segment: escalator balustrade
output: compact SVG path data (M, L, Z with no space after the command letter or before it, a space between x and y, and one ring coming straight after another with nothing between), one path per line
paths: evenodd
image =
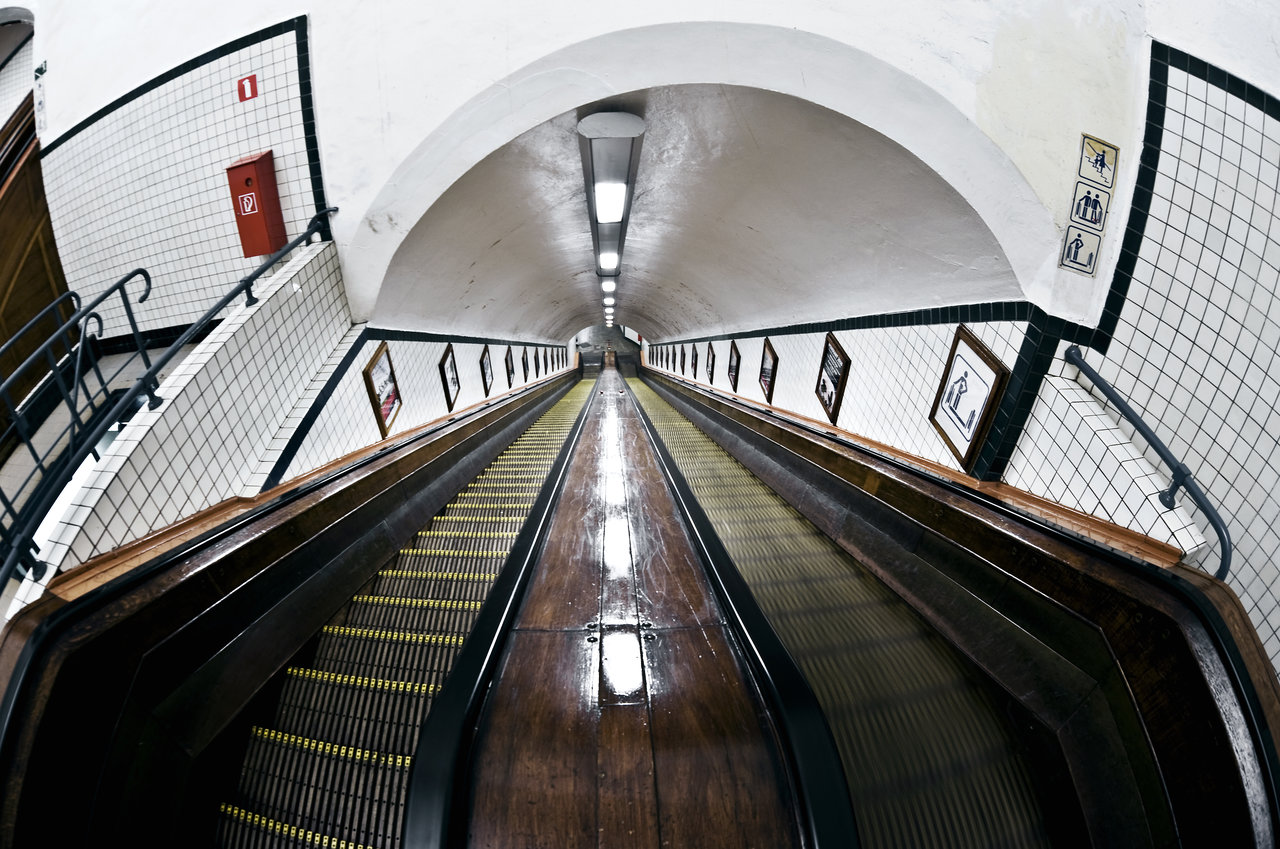
M507 554L592 388L580 382L474 479L343 608L284 673L271 724L252 728L237 787L220 808L218 846L297 845L392 847L399 845L406 785L419 730L506 559Z

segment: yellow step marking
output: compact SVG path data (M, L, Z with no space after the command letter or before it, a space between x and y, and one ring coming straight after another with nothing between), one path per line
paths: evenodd
M318 833L260 815L231 804L223 803L220 808L222 814L268 832L325 849L370 849L364 845Z
M389 766L395 768L406 768L411 764L412 756L382 753L300 736L255 726L251 729L253 736L280 745L321 755L380 766Z
M432 530L419 532L417 536L429 538L480 539L513 538L518 535L518 531L489 531L467 530Z
M323 633L327 635L417 644L453 646L460 646L464 640L461 636L434 634L428 633L342 626L324 626Z
M495 580L499 573L493 572L463 572L386 569L378 572L380 577L400 578L458 580Z
M456 555L476 557L505 557L509 554L509 550L459 550L406 548L401 550L400 554L415 555L440 556L449 556Z
M439 692L441 685L397 680L375 678L336 673L307 668L288 667L286 671L289 676L331 685L353 687L364 689L424 696L433 695Z
M378 596L358 595L353 598L353 602L377 605L417 607L431 609L466 610L479 610L482 602L474 601L426 599L388 596Z

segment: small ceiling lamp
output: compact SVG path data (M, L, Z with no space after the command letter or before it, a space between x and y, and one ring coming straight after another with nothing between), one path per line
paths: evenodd
M602 281L602 291L606 293L613 293L616 289L616 281L611 278L604 278Z
M614 277L620 273L620 262L630 210L645 123L639 116L623 112L600 112L584 118L577 124L596 263L596 273L602 277Z
M613 306L616 302L615 297L608 296L603 299L603 304L606 306Z

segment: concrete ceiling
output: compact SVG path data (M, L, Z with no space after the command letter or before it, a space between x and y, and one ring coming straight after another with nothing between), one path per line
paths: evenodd
M374 326L487 337L562 340L602 320L601 289L594 268L576 125L581 116L605 109L626 109L644 117L647 125L617 295L618 321L655 340L724 333L961 303L1022 299L1022 291L996 239L964 198L910 152L859 122L798 98L758 89L718 85L687 85L652 89L582 108L537 126L495 151L450 187L408 233L387 271L371 320Z

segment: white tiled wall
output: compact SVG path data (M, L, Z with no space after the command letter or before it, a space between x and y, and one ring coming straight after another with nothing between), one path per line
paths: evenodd
M291 400L311 380L349 329L348 311L334 245L327 242L302 248L258 290L259 303L250 308L238 301L224 322L165 379L158 392L166 400L157 410L140 410L103 456L102 462L74 502L64 525L55 532L47 561L67 567L245 491L291 409Z
M841 429L958 470L957 461L929 422L929 414L956 329L956 325L916 325L912 326L839 331L834 334L852 362L837 426ZM826 333L774 335L769 340L778 358L772 406L820 422L828 420L815 392ZM759 379L764 337L745 337L686 345L686 378L691 378L689 348L697 347L699 364L695 381L729 393L728 367L731 341L737 345L741 358L737 395L762 404L765 397ZM1006 365L1012 366L1026 330L1024 322L996 322L968 325ZM708 384L706 370L707 344L715 350L714 384ZM677 345L673 374L680 375ZM649 361L656 366L652 352Z
M1186 508L1166 509L1157 498L1169 485L1169 473L1143 455L1143 442L1128 426L1121 427L1119 415L1072 376L1062 376L1076 370L1059 362L1058 373L1045 377L1027 424L1003 477L1007 483L1082 512L1137 531L1177 547L1194 558L1205 547L1205 539Z
M1150 213L1130 289L1111 348L1105 358L1087 352L1088 361L1120 389L1189 468L1226 519L1237 550L1230 583L1243 600L1275 663L1280 663L1280 610L1277 605L1280 501L1280 313L1280 188L1280 122L1225 90L1170 67L1165 122ZM1219 558L1216 538L1198 513L1193 514L1210 541L1202 565L1213 571Z
M134 309L143 329L191 324L239 279L257 267L261 258L243 258L224 169L239 158L272 150L286 230L290 238L300 234L315 211L302 123L295 33L290 31L203 64L121 106L47 153L41 162L51 217L69 289L79 292L86 302L135 267L144 267L151 273L154 287L149 300ZM126 332L122 310L111 302L104 306L105 337ZM256 73L259 96L240 103L236 82Z
M479 361L485 345L473 342L452 342L461 388L451 414L447 407L438 366L449 342L390 338L387 344L404 404L391 427L391 436L430 422L442 419L485 401ZM363 371L382 341L372 338L366 340L315 420L282 480L290 479L358 449L381 440L363 379ZM493 381L487 399L492 399L549 378L540 367L536 378L532 358L543 355L544 347L511 345L515 370L512 385L508 387L505 365L507 344L489 344ZM529 361L528 380L523 376L522 357L527 350ZM304 398L294 416L301 417L311 406ZM551 369L550 376L558 375L571 367L572 363ZM331 366L318 381L325 383L334 370ZM560 347L561 357L568 364L567 349Z
M0 124L6 121L26 96L33 90L33 41L27 40L25 44L17 50L9 61L0 71Z

